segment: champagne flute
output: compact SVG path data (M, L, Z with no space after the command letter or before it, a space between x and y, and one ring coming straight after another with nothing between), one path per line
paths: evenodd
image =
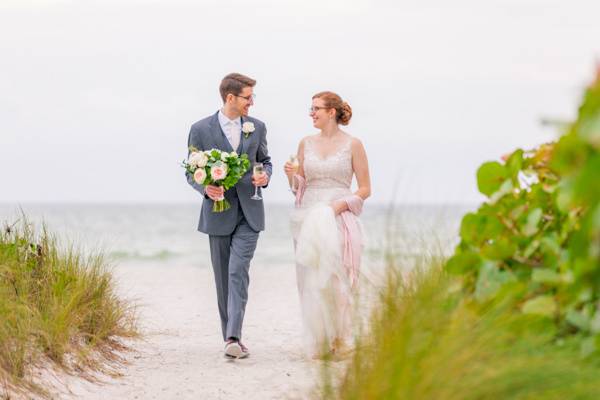
M264 173L264 168L263 163L255 163L253 166L253 178L257 178L263 175ZM252 201L253 200L262 200L262 197L258 195L258 186L255 186L255 192L253 196L251 196Z
M297 172L299 168L299 161L297 156L292 154L291 156L290 154L289 162L291 163L294 170L294 173L298 173Z

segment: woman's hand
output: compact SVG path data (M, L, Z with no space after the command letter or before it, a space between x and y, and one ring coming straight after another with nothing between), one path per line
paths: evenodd
M298 167L299 166L295 165L289 161L287 161L284 166L284 171L290 181L294 175L295 174L297 173Z
M337 216L348 209L348 205L347 205L346 201L342 200L335 200L337 201L333 201L330 205L334 211L334 215Z

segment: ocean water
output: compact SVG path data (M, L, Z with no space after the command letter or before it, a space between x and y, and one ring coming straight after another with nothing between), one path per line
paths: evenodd
M13 224L21 220L23 215L38 228L44 223L50 232L56 234L64 245L71 243L85 251L102 249L112 265L127 263L147 263L168 265L189 265L203 268L211 266L207 236L196 230L200 208L197 204L0 204L0 225ZM367 204L361 217L364 227L366 239L364 262L375 265L383 263L383 252L391 250L399 256L415 257L424 252L450 253L458 241L458 228L463 214L472 209L474 205L397 205L393 207ZM293 264L293 247L289 224L289 215L292 209L292 204L266 204L266 229L260 236L253 264L274 265Z

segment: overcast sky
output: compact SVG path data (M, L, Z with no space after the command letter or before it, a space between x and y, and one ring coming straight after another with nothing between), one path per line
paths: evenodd
M540 125L540 117L572 119L584 86L592 78L595 60L600 58L600 3L596 0L549 1L533 0L448 0L402 1L369 0L103 1L0 1L0 202L194 202L199 197L186 183L179 164L185 155L190 124L217 111L221 105L217 86L224 75L235 70L255 78L257 98L251 114L267 123L269 147L274 163L274 177L265 197L272 202L291 201L281 167L302 137L315 132L307 112L312 94L324 90L335 90L353 107L354 116L346 131L362 139L370 160L374 202L473 202L481 199L476 190L475 171L480 164L518 147L528 147L556 138L557 131Z

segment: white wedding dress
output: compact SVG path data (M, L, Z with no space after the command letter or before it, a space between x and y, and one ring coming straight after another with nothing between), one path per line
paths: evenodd
M305 349L310 356L321 355L334 350L341 343L349 344L352 333L352 304L353 292L348 275L344 269L342 259L343 240L342 231L342 218L335 215L330 205L332 201L344 198L353 194L350 189L353 175L351 147L350 139L329 156L323 158L316 152L310 137L305 141L304 154L305 189L301 205L294 210L291 217L291 226L295 244L297 281L304 329Z

